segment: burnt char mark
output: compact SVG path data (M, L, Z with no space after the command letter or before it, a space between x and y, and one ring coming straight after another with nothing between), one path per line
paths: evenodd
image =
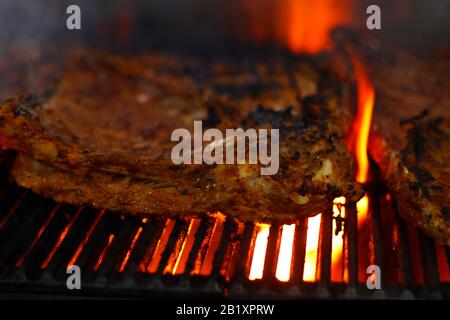
M425 147L426 139L418 130L415 130L411 132L411 135L413 135L413 148L415 156L417 159L418 160L424 155L425 151Z
M220 122L220 116L218 111L214 107L210 106L208 106L208 111L206 120L204 122L205 126L212 127L213 127L217 126Z
M315 110L315 107L320 107L320 111L322 111L326 114L329 114L327 107L326 109L327 103L327 98L321 95L312 95L314 96L309 96L304 98L303 101L302 101L305 107L305 111L303 112L309 112L307 111Z
M415 123L407 132L407 144L401 153L401 157L402 161L415 176L417 180L411 184L411 190L417 193L420 191L424 196L430 199L432 191L442 192L437 185L434 185L435 179L431 173L420 165L424 161L426 161L427 153L433 144L440 148L441 140L445 135L440 127L443 122L443 118L439 117L436 117L427 121L423 119L429 112L425 110L408 123ZM447 209L445 209L443 213L448 214ZM418 123L419 119L423 121Z
M267 83L259 82L241 85L229 84L231 85L225 84L218 84L214 85L214 91L218 94L229 94L232 98L237 99L242 97L248 94L252 97L256 97L261 95L265 91L275 89L280 89L280 84L274 81L272 81Z
M257 108L249 113L249 121L253 122L254 124L259 125L270 124L274 128L279 128L283 127L284 122L290 117L292 117L292 107L290 106L282 111L278 111L266 108L261 105L258 105Z
M54 89L50 89L45 91L42 95L38 96L29 95L22 97L19 101L18 105L14 108L13 112L14 116L25 116L32 117L34 116L33 111L35 109L39 106L41 105L49 99L54 93Z
M327 106L327 100L324 96L316 95L314 96L310 96L303 99L304 108L303 113L303 119L305 123L318 123L323 133L327 130L328 122L330 118L330 112Z
M438 139L433 139L433 136L440 136L443 134L440 126L443 121L443 117L438 117L431 119L424 123L416 124L408 130L407 134L408 142L407 147L402 153L402 160L406 163L409 152L414 151L414 154L417 160L420 160L425 154L426 143L429 142L439 143ZM412 120L417 122L418 117L424 117L421 115L415 117L416 120ZM423 114L426 114L428 111L424 110ZM428 133L425 135L424 133Z
M448 220L450 217L449 211L448 207L443 207L441 210L442 217L446 220Z
M42 103L41 97L27 96L20 101L18 105L14 108L13 112L14 116L24 116L33 117L32 109L33 110L34 109Z
M418 121L424 118L429 114L429 110L427 109L425 109L422 111L417 115L404 119L400 120L400 126L403 126L407 124L413 124Z
M262 106L263 105L259 105L256 109L249 113L246 123L246 125L250 125L249 124L257 126L264 125L270 125L271 128L278 129L280 130L281 139L291 139L295 136L299 136L305 132L307 127L304 120L303 116L294 116L292 113L292 107L290 106L283 110L277 111L272 109L268 109Z

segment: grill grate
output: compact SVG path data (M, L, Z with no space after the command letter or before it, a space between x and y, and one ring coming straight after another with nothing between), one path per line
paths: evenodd
M450 298L449 249L440 246L398 217L389 197L370 191L371 207L366 230L358 230L355 205L346 205L347 213L344 224L344 251L343 268L348 270L347 282L332 282L332 208L322 215L316 270L316 281L308 282L302 280L305 263L307 219L296 222L290 281L281 283L275 276L280 245L282 225L270 225L262 279L252 281L248 280L258 228L252 223L243 224L221 214L212 214L206 218L174 219L151 218L145 219L86 208L79 208L42 198L13 184L4 184L1 191L0 209L0 290L4 293L23 292L46 293L67 295L78 294L109 296L188 296L266 297L287 298L306 297L331 298ZM78 293L65 289L66 267L72 264L79 265L82 271L82 292ZM379 265L382 271L382 290L368 290L365 285L367 262Z

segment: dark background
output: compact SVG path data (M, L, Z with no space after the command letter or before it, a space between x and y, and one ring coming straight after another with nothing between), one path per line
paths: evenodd
M257 23L268 33L281 21L275 21L272 12L277 0L132 0L128 1L107 0L0 0L0 50L24 40L37 46L46 46L62 39L76 45L83 44L103 48L137 50L155 47L161 48L208 51L221 51L231 47L253 45L255 37L252 30L252 24ZM365 30L366 8L369 4L379 4L382 12L382 31L376 31L382 36L394 42L420 50L426 50L450 41L450 0L400 0L390 1L342 0L334 2L336 6L350 5L352 19L351 24L353 28ZM82 18L82 31L69 31L66 27L66 7L72 3L81 6ZM270 37L259 43L268 47L281 46ZM278 0L281 3L288 0Z

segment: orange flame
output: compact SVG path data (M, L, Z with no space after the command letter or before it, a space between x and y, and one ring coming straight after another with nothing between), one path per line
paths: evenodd
M358 107L353 130L350 142L350 146L354 153L357 164L356 180L360 183L366 183L369 179L369 170L368 143L375 99L375 91L373 86L370 81L366 71L361 61L354 52L350 50L351 59L354 67L357 84L358 98ZM365 269L369 262L370 257L373 256L372 252L369 230L370 200L367 193L356 203L357 214L358 234L358 251L360 255L359 262L359 282L364 281L365 273Z
M357 163L357 169L356 180L361 183L367 182L369 175L368 142L370 131L375 98L375 91L360 60L356 56L352 51L351 53L351 58L354 66L357 83L358 97L358 108L355 120L353 135L352 136L351 147L354 151Z
M368 217L369 205L369 198L367 194L366 194L357 202L356 206L358 215L357 218L358 230L360 230L363 228L366 221Z
M304 52L314 54L330 47L329 34L332 29L338 25L351 23L353 0L343 0L336 6L336 1L330 0L315 1L297 0L276 1L276 7L272 8L276 16L276 30L274 35L264 28L269 24L263 23L262 15L255 10L254 15L250 14L250 24L253 34L253 39L264 42L271 36L275 36L275 42L285 45L294 53L300 53ZM356 158L357 166L356 180L361 183L366 183L369 178L369 161L367 149L375 98L375 93L362 64L352 51L351 56L355 71L358 93L358 110L349 144ZM303 281L313 282L318 280L318 257L322 214L308 219L307 224L306 249L303 276ZM277 263L276 276L280 281L289 281L295 228L290 225L283 225ZM334 218L333 222L332 251L332 281L343 282L348 282L348 272L345 260L343 231L338 232L338 224ZM260 228L257 234L249 280L260 279L263 273L265 252L270 225L258 224ZM357 203L358 229L366 225L369 213L369 198L367 194ZM334 199L333 212L335 216L345 217L345 196ZM245 2L252 7L256 2L251 0Z
M334 282L348 282L348 272L347 265L344 258L344 230L342 225L340 231L338 228L338 222L335 217L345 218L346 212L345 207L346 201L346 197L340 196L342 197L335 198L333 202L333 215L335 218L332 223L332 261L331 280Z
M294 53L305 53L313 54L330 48L329 34L332 29L339 25L349 24L351 20L351 0L345 0L337 2L333 0L307 1L293 0L279 1L279 11L282 15L277 17L278 28L282 33L279 38Z
M237 27L236 32L245 32L249 28L251 40L258 43L266 44L271 42L286 47L294 53L303 53L314 54L331 48L331 42L329 36L331 30L340 25L349 25L352 21L352 15L353 0L343 0L339 1L331 0L279 0L275 1L253 0L241 0L241 8L246 12L247 20Z

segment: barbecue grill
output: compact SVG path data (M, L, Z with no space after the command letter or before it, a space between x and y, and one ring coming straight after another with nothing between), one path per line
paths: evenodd
M4 179L1 186L0 242L2 249L0 253L0 290L3 295L40 294L54 296L141 297L170 297L288 298L429 298L444 299L450 297L449 249L438 245L407 222L399 218L391 198L380 186L369 186L370 208L366 225L358 227L356 205L346 204L347 217L341 218L333 213L333 207L321 215L320 230L314 260L307 248L308 228L312 228L307 219L297 221L292 242L292 259L288 267L288 281L277 279L277 270L283 231L282 225L270 225L266 245L256 251L258 236L261 232L261 226L254 223L241 223L219 213L214 213L204 218L151 218L145 219L89 208L78 208L40 197ZM82 269L82 291L68 291L66 285L67 267L74 264ZM369 290L365 282L370 275L365 272L369 264L378 265L382 271L381 290ZM333 230L342 238L342 257L337 263L333 263ZM262 279L248 280L253 266L262 270ZM313 278L307 275L305 268L313 268ZM344 226L340 230L332 227L338 222Z
M202 218L196 217L170 218L154 217L142 218L121 213L57 203L18 186L9 179L8 172L12 155L6 155L1 164L0 193L0 297L31 297L37 295L51 297L174 297L183 298L204 297L293 299L297 298L380 299L450 299L450 248L439 245L414 227L412 223L399 217L395 202L382 181L374 180L366 185L365 209L357 208L358 204L330 198L329 209L315 217L303 219L288 225L241 222L220 212L212 212ZM99 42L106 47L112 46L119 51L131 49L135 51L144 47L168 47L179 30L167 27L175 23L182 14L178 11L168 14L165 22L139 17L131 18L139 11L136 6L132 11L122 10L118 17L115 12L105 12L96 23L89 11L83 29L99 31L94 37L89 31L80 33L84 43L90 44ZM207 52L223 49L224 44L216 39L223 22L215 16L206 21L212 31L208 34L204 25L200 26L182 20L181 24L193 27L180 45L198 50L199 29L203 46L206 42ZM78 265L82 273L82 290L67 290L67 267ZM162 26L163 34L156 35L147 44L138 41L149 29ZM372 264L381 269L381 279L375 279L367 269ZM159 3L148 8L164 16L168 9ZM50 16L43 28L51 28L57 17ZM367 287L368 279L382 288L372 290ZM53 34L36 40L40 43L59 36ZM86 8L99 9L99 4L92 0L93 6L85 2ZM371 162L372 177L378 176L376 165ZM18 31L23 36L31 31L26 27ZM122 28L130 23L136 30ZM105 34L114 36L113 45ZM112 25L123 31L118 35ZM0 32L0 40L8 37ZM136 1L142 9L146 6Z

